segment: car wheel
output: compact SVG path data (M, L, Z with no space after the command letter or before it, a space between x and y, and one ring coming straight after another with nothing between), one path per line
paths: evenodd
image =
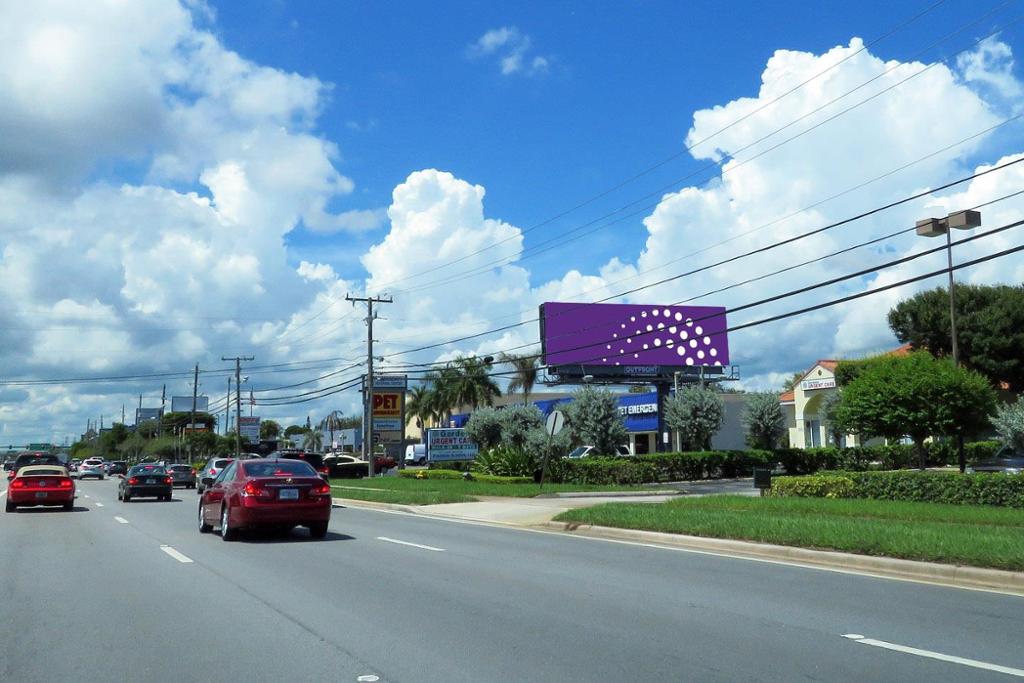
M309 524L308 526L311 538L318 539L324 539L328 530L328 522L324 521L325 522L314 522Z
M103 480L105 476L101 475L97 478L99 478L99 480Z
M202 502L198 508L198 527L200 533L210 533L212 530L212 525L205 523L204 519Z
M131 498L131 494L126 491L122 496L122 500L125 504L126 503L130 502Z
M222 540L227 541L234 541L237 537L237 530L229 526L229 515L227 505L222 508L220 532Z
M72 511L73 509L73 502L68 502L63 505L63 510L66 511Z
M17 505L12 503L10 500L6 500L6 512L11 513L9 512L14 512L16 509Z

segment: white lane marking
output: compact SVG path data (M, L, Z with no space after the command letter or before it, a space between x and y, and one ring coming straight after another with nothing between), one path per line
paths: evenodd
M1 492L0 493L0 498L8 492L5 490Z
M182 563L193 563L193 560L170 546L161 544L160 549L167 554Z
M377 539L386 542L428 550L438 552L444 552L444 549L420 544L384 537L377 537Z
M124 518L119 516L115 516L114 519L120 523L124 524L128 524L130 522Z
M378 676L374 675L359 675L356 680L361 683L374 683L380 680Z
M84 494L85 499L86 498L90 498L90 497L88 494Z
M936 652L887 642L866 637L860 634L844 634L843 637L859 643L890 650L962 665L1007 674L1012 676L1024 678L1024 669L1013 668L981 661Z
M104 504L99 502L97 502L96 505L98 507L104 507Z

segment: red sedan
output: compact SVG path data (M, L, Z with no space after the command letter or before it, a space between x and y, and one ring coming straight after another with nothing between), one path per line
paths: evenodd
M307 462L287 459L257 459L233 461L216 478L203 482L206 487L199 502L198 525L201 533L211 532L214 526L219 526L223 541L235 540L240 529L260 527L272 527L289 530L297 526L306 526L313 538L325 538L328 528L332 503L330 487Z
M18 506L52 506L59 505L68 511L72 510L75 492L75 484L63 467L40 465L22 467L10 482L7 493L6 512L13 512Z

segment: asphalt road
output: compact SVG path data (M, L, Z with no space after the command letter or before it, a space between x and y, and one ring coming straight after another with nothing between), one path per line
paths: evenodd
M287 537L253 536L232 544L196 530L197 495L178 489L172 502L117 502L115 480L80 482L75 512L24 510L0 517L0 681L360 680L423 681L1001 681L1024 675L1024 598L651 547L366 510L335 508L327 540L313 542L302 528ZM974 664L941 658L968 657Z

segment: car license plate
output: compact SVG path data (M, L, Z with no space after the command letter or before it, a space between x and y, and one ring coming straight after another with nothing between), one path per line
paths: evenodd
M284 500L298 500L298 489L281 489L279 492L279 499Z
M47 492L36 492L35 497L38 499L42 499L47 497Z
M158 480L155 478L151 477L147 479L147 482L151 484L156 483L158 483Z

